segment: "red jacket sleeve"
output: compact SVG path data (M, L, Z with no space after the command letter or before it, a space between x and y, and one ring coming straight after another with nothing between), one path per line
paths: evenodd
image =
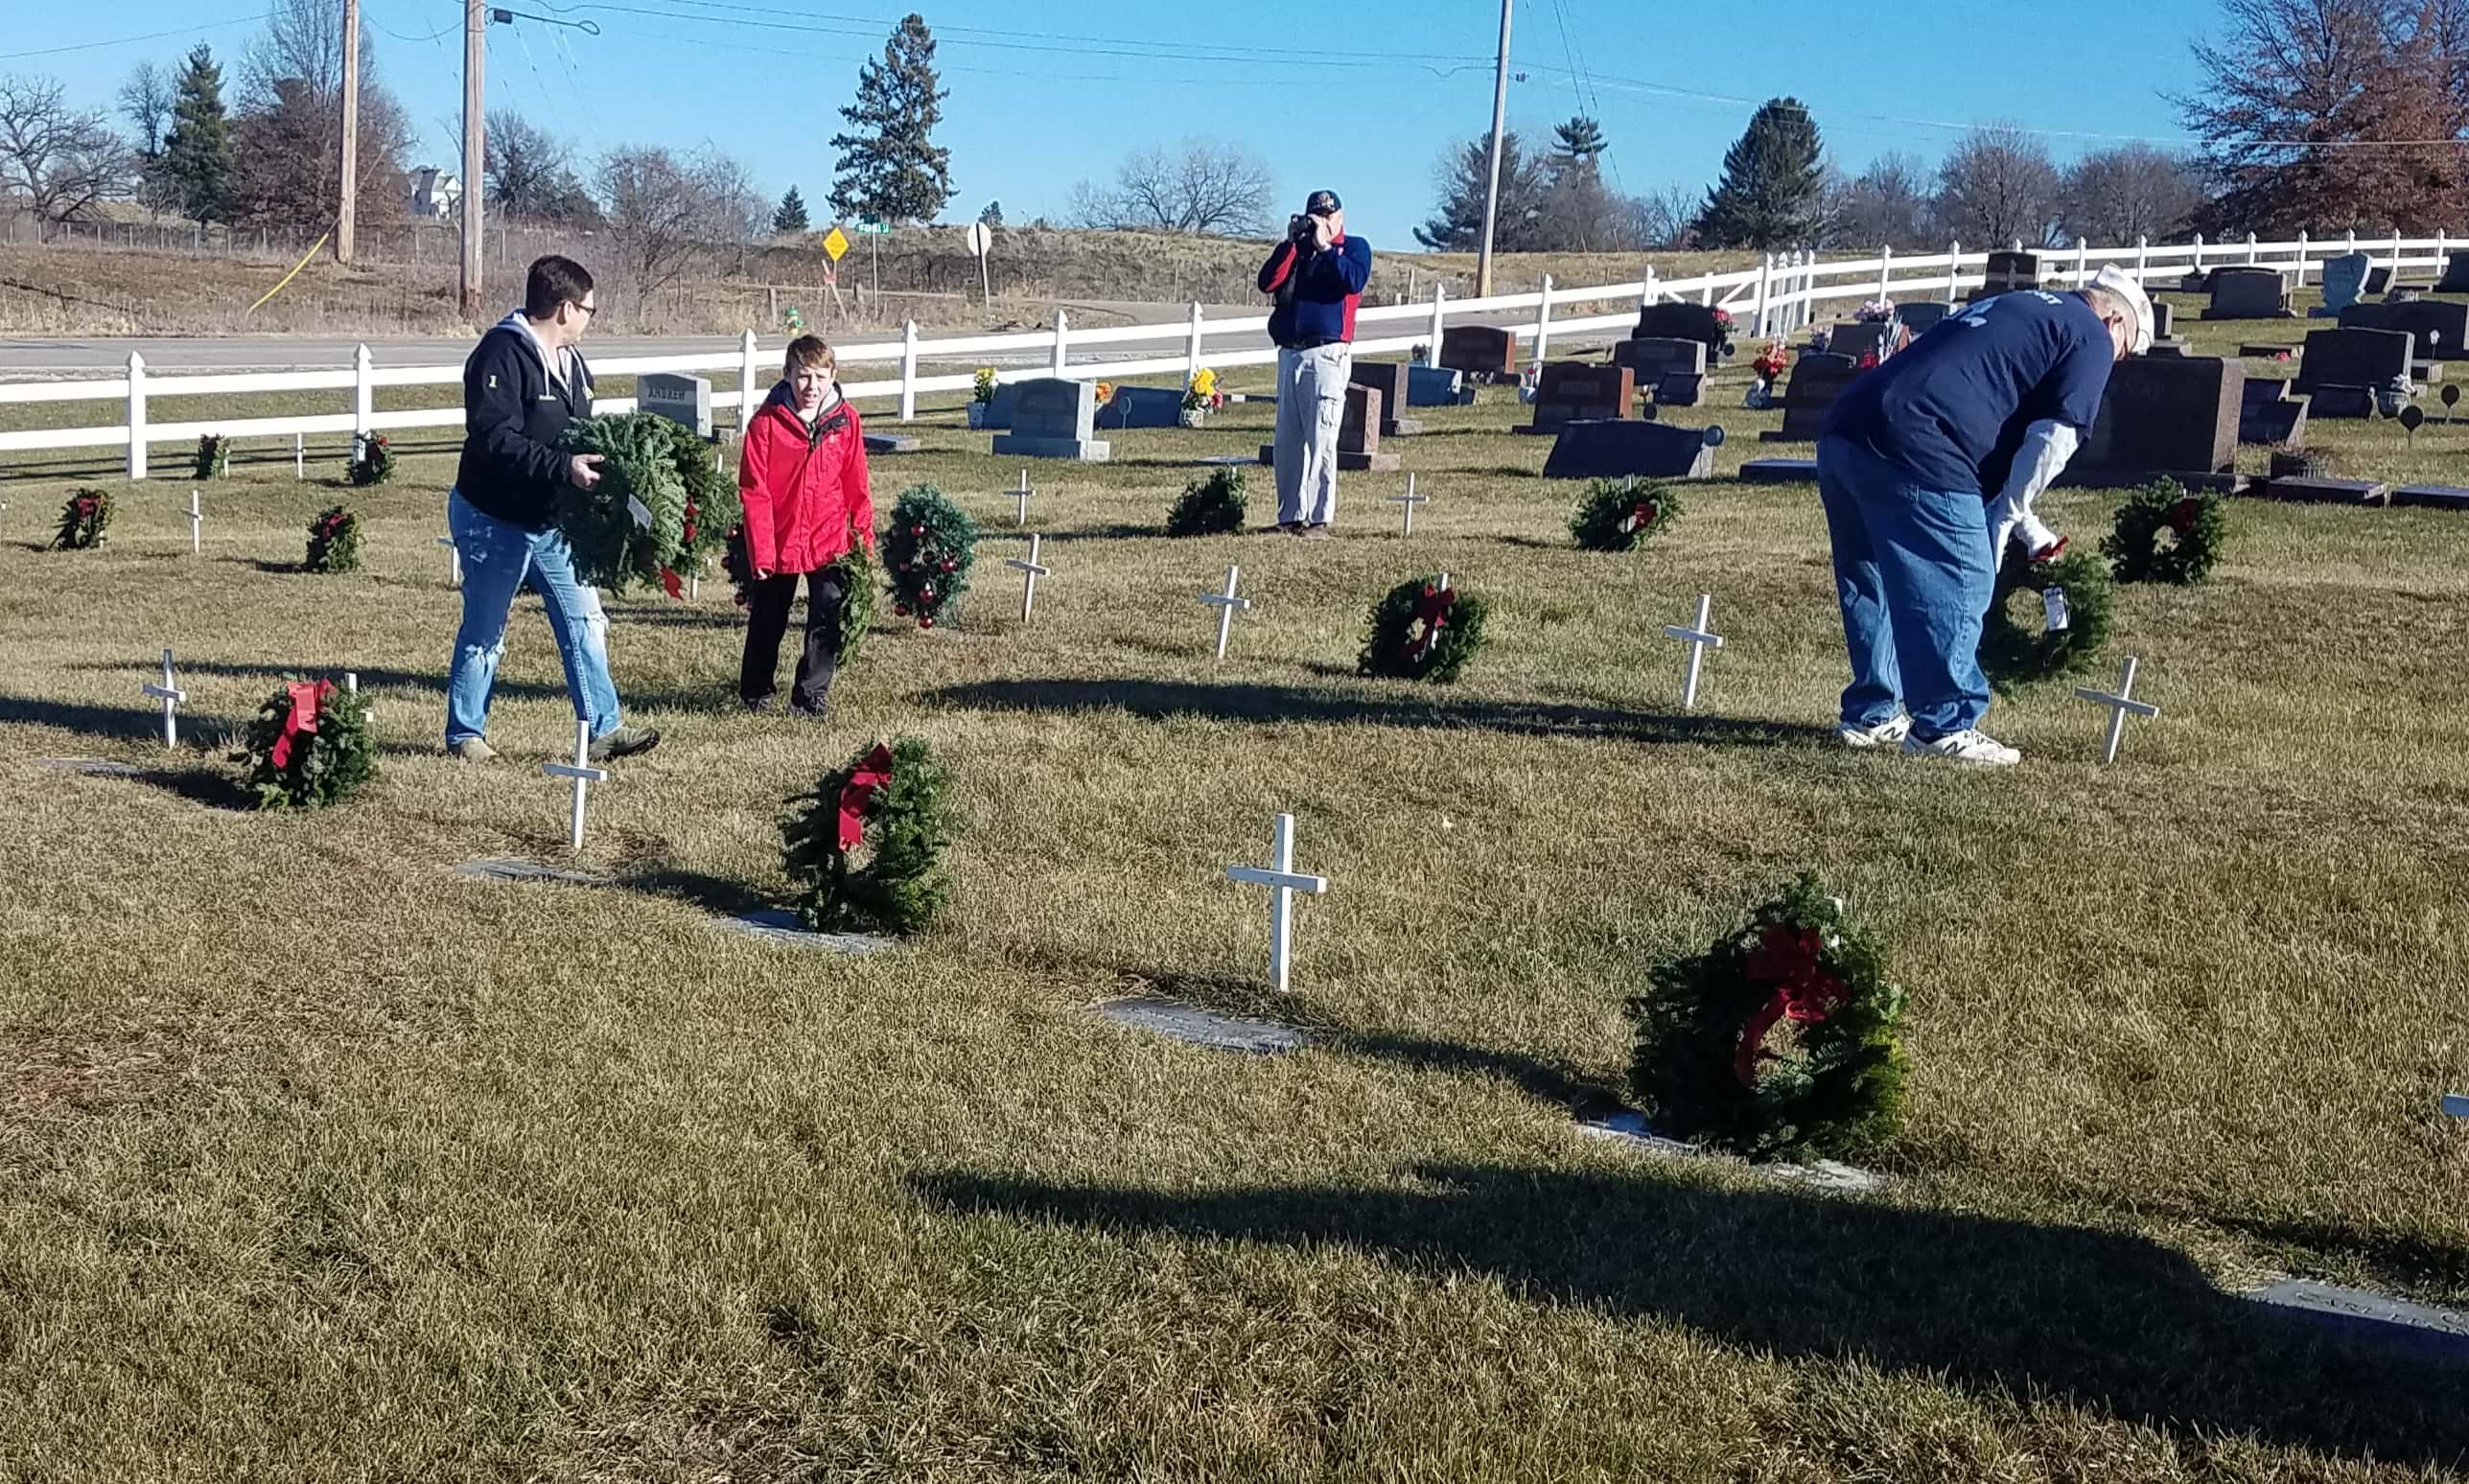
M742 441L738 480L747 550L751 566L768 570L775 568L779 555L776 529L775 493L771 472L775 459L769 420L758 414Z
M1296 243L1290 240L1277 245L1261 270L1258 279L1258 290L1264 293L1274 293L1293 268L1297 251Z
M871 499L870 475L863 431L856 410L851 406L850 436L841 477L844 508L848 522L870 553L874 550L873 511Z

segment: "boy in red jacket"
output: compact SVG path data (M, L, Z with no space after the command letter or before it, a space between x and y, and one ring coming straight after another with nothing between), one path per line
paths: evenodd
M778 657L801 574L807 578L807 628L790 702L793 713L822 717L836 667L839 622L851 575L844 563L856 540L873 550L873 515L863 437L857 414L835 386L835 354L822 338L805 335L788 345L781 382L774 387L744 437L739 475L747 562L752 577L747 599L749 620L740 677L740 697L750 711L769 711L775 704Z

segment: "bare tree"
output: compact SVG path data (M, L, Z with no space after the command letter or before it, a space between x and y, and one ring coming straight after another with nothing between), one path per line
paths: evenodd
M608 224L618 243L621 268L641 306L686 275L708 245L743 246L763 203L741 164L714 151L685 158L660 148L627 147L605 153L597 170L597 184Z
M1892 151L1878 156L1856 177L1836 176L1829 181L1830 243L1848 247L1922 247L1940 241L1925 168L1912 155Z
M1101 187L1083 181L1074 188L1074 212L1083 225L1189 233L1250 234L1265 227L1274 178L1265 163L1239 145L1188 138L1172 152L1154 146L1125 156L1110 186Z
M341 89L341 8L328 0L272 0L267 12L268 28L246 54L244 68L245 90L253 102L271 95L279 81L297 79L317 102L338 101ZM373 79L374 53L371 30L363 26L361 35L361 75L364 89Z
M490 211L520 221L589 224L599 220L599 210L575 174L571 147L508 108L489 109L485 119L483 165L486 202Z
M1641 249L1681 249L1689 243L1691 228L1701 204L1701 193L1689 187L1675 185L1630 200L1634 239Z
M1937 211L1945 225L1959 241L1992 248L2019 239L2028 246L2045 246L2058 220L2061 176L2044 144L2012 125L1993 125L1970 129L1948 153L1940 170Z
M27 199L44 234L52 227L90 216L103 199L125 192L129 167L125 149L99 113L73 109L66 101L62 84L53 78L0 77L0 183Z
M175 74L150 61L136 64L116 95L121 114L132 129L136 152L150 161L160 152L176 101L178 80Z
M2106 245L2133 243L2139 236L2163 241L2183 231L2207 199L2200 180L2185 160L2146 144L2134 144L2087 154L2066 170L2060 211L2065 237Z

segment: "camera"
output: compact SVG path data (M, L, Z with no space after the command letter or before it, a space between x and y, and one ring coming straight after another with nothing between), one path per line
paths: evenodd
M1315 220L1310 215L1298 214L1290 218L1289 228L1290 240L1299 243L1312 242L1316 234Z

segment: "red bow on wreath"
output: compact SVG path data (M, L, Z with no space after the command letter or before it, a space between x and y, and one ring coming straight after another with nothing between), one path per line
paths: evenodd
M661 571L660 578L661 583L667 595L674 600L682 599L684 595L684 587L682 578L670 568L664 566Z
M887 745L879 743L854 766L840 791L838 801L838 836L841 848L844 852L856 846L862 840L865 821L872 808L876 790L890 785L893 776L894 757Z
M1437 588L1426 584L1416 609L1414 621L1423 625L1424 630L1418 650L1418 656L1429 656L1436 645L1438 634L1446 625L1448 615L1457 597L1454 588Z
M320 535L331 540L349 519L347 515L338 512L323 519L320 523Z
M93 513L97 507L97 501L91 498L80 498L75 502L75 508L80 515L88 515Z
M313 683L287 683L285 687L289 704L282 730L274 743L270 754L273 767L278 770L288 767L293 754L295 740L316 733L319 711L323 702L336 688L331 681L320 680Z
M2201 503L2198 499L2188 498L2178 501L2170 508L2165 517L2166 522L2181 536L2189 533L2199 519L2201 511Z
M1649 499L1638 502L1624 523L1624 529L1633 532L1642 531L1652 525L1660 513L1657 504Z
M1777 922L1768 926L1746 961L1745 971L1752 984L1774 984L1773 996L1753 1014L1743 1028L1735 1056L1735 1074L1743 1087L1755 1089L1758 1061L1772 1055L1763 1050L1763 1038L1776 1023L1787 1017L1799 1025L1824 1023L1842 1004L1848 990L1840 979L1820 967L1821 937L1817 931Z

